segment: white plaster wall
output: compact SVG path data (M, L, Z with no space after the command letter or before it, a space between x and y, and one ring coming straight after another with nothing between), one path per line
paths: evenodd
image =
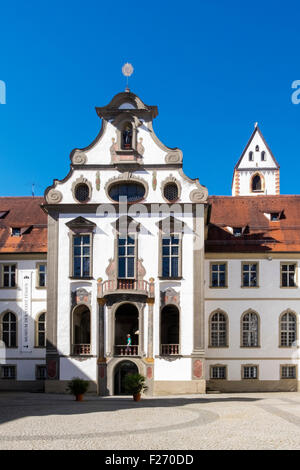
M266 259L253 259L249 260L244 259L225 259L228 263L228 288L214 289L209 288L209 267L211 259L205 261L206 288L205 293L206 297L205 306L206 328L206 356L208 360L212 358L214 363L228 363L228 359L236 357L238 360L232 362L231 370L234 377L240 376L240 364L244 362L256 362L260 359L267 358L260 370L260 380L269 380L279 374L279 363L283 364L288 363L297 355L297 347L287 348L279 347L279 316L287 309L294 311L298 319L298 338L300 338L299 321L299 310L300 288L280 288L280 262L288 259L274 259L270 262ZM229 321L229 348L209 348L209 319L211 312L220 309L227 313ZM260 348L240 348L241 322L241 316L247 309L252 309L260 315ZM259 262L259 288L241 288L241 261ZM223 261L221 257L214 261ZM231 380L239 379L233 378Z
M60 358L60 380L70 380L75 377L78 377L82 379L96 381L97 371L97 362L96 358L92 358L81 360L77 360L73 358Z
M246 168L250 168L257 169L258 167L262 169L265 168L272 168L277 169L276 164L264 142L257 131L254 135L252 140L240 163L238 168L241 169ZM261 162L261 152L265 150L265 156L266 160ZM254 160L249 162L249 152L252 151ZM259 151L254 151L257 144L259 147Z
M182 358L171 361L173 360L168 361L163 359L155 359L154 376L154 380L162 380L167 381L165 380L173 381L171 380L182 381L186 381L191 380L191 358Z
M276 195L276 174L277 170L263 170L258 168L254 171L249 171L247 170L243 171L239 171L240 177L239 182L240 180L240 186L239 195L244 196L251 196L264 195L262 194L269 195ZM250 191L251 185L251 179L253 175L257 170L264 177L265 181L265 186L263 192L254 192Z
M40 313L46 311L46 298L47 294L46 289L36 288L36 263L46 263L46 259L41 258L36 260L25 260L13 259L0 261L4 264L8 263L17 265L17 286L15 289L9 288L0 290L0 314L7 310L11 311L17 315L17 348L1 348L0 361L3 365L4 363L14 364L14 360L18 358L23 359L18 365L17 373L18 375L18 380L33 380L35 377L35 362L31 359L40 358L38 364L43 364L45 357L45 348L35 348L35 321ZM30 351L26 352L22 351L22 325L23 303L23 291L22 280L24 275L28 275L32 277L31 302L31 314L29 318L29 341Z

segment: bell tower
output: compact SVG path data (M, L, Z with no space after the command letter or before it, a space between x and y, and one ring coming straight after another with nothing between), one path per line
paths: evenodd
M247 196L270 195L276 195L280 194L280 168L275 158L265 140L259 128L257 123L255 123L255 128L241 156L234 169L232 185L232 196Z

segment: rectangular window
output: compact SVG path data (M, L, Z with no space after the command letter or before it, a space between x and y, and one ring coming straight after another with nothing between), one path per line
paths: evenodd
M284 263L282 264L281 265L281 287L296 287L296 266L298 266L294 263Z
M46 366L44 365L37 365L36 368L36 379L39 380L45 380L46 378Z
M130 235L126 237L119 237L118 242L118 278L123 279L134 279L135 275L135 248L136 244L135 241L135 237Z
M258 285L257 272L258 274L258 264L256 263L243 263L242 266L242 286L245 287L257 287Z
M86 278L91 276L91 237L88 233L87 235L77 235L73 236L73 276L80 278Z
M243 379L257 379L258 377L258 370L257 366L244 366L243 369Z
M224 366L212 366L211 369L211 379L226 379L226 367Z
M213 288L222 287L226 287L226 264L224 263L211 263L211 287Z
M46 287L47 271L47 265L45 264L38 264L38 287Z
M14 366L2 366L1 369L1 378L4 379L15 379L16 377L16 367Z
M281 369L281 378L284 379L296 379L296 366L282 366Z
M180 240L179 235L174 234L169 236L163 236L162 241L162 277L179 277L179 262Z
M3 287L15 287L16 285L16 265L3 265Z

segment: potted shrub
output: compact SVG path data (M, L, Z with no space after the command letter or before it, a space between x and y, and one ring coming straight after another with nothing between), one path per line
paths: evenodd
M132 394L133 396L134 401L139 401L141 397L141 393L149 388L145 385L145 382L146 378L142 375L138 373L134 374L128 374L125 378L125 388L127 392Z
M68 384L67 391L68 391L76 397L76 401L82 401L84 393L87 391L89 386L89 382L85 380L75 377Z

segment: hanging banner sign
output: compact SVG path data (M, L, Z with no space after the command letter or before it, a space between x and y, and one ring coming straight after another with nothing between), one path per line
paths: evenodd
M29 274L24 274L23 279L23 297L22 320L22 352L32 352L32 347L31 349L29 334L29 323L31 319L31 304L32 306L31 297L31 273Z

